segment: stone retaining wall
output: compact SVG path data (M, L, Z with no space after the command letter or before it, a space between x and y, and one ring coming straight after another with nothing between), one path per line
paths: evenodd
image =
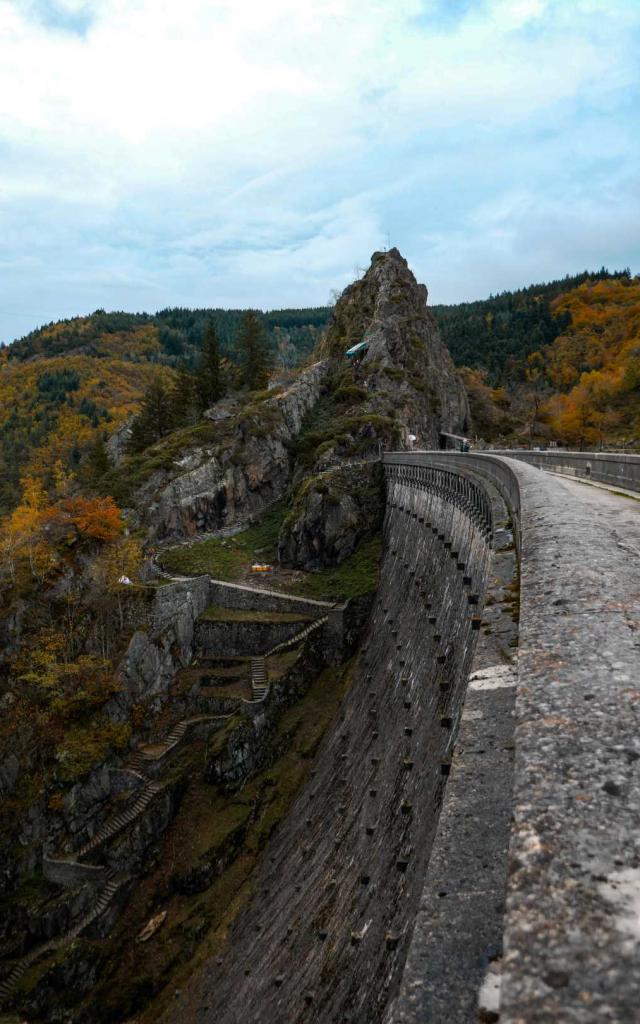
M202 576L184 581L177 581L157 588L150 614L150 624L147 630L134 633L120 668L120 675L123 685L122 691L109 707L112 716L129 718L132 704L141 703L152 706L157 711L166 701L169 689L176 672L190 664L194 654L195 624L198 617L211 602L209 577Z
M210 579L209 603L230 609L300 613L314 618L327 617L327 623L324 628L324 639L328 651L334 651L338 657L343 645L345 605L325 602L283 594L279 592L233 584Z
M202 620L197 623L195 636L199 655L205 658L212 657L245 657L264 654L275 646L292 638L301 632L308 623L304 617L297 621L284 622L238 621L224 621Z
M67 860L54 858L44 855L42 863L43 875L49 881L58 885L70 888L78 888L85 884L96 886L104 883L107 873L106 867L88 864L84 864L72 859Z

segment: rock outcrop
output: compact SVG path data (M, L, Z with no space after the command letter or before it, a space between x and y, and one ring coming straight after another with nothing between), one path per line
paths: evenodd
M373 414L380 411L378 397L393 402L395 420L405 430L404 443L409 433L416 435L416 446L437 449L440 431L465 434L470 428L470 416L466 392L442 340L436 322L427 307L427 287L417 282L406 261L395 247L391 251L374 253L369 268L364 277L346 288L336 305L324 345L327 355L344 360L345 349L363 341L368 346L354 375L357 381L362 379L371 395L365 406Z
M337 564L353 552L359 540L377 527L382 515L382 492L371 501L371 469L365 459L378 459L380 448L439 447L439 433L467 433L471 425L466 392L426 304L427 289L416 280L397 248L385 253L374 253L368 273L347 288L338 301L322 347L331 367L323 418L318 417L321 429L309 430L295 478L298 485L291 512L283 526L279 540L279 557L283 564L311 569ZM346 358L345 351L361 342L365 345L353 360ZM346 465L347 469L330 474L326 468ZM308 452L315 442L311 466Z
M278 555L279 562L286 566L304 566L308 569L316 569L336 565L352 554L363 537L374 534L381 526L383 505L383 484L381 466L377 461L327 471L316 477L310 477L300 491L280 533Z
M329 367L328 361L322 361L304 370L287 388L274 390L272 395L233 410L226 403L223 417L217 417L215 410L210 410L207 418L220 426L220 436L209 446L188 449L172 466L153 475L137 493L136 504L157 539L169 537L185 537L233 525L250 514L258 512L282 496L289 482L291 464L288 445L299 432L305 416L317 401Z

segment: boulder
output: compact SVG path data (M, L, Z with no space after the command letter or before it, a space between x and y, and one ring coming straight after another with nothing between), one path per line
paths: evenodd
M284 566L318 569L337 565L354 552L360 540L375 533L381 525L384 504L382 472L379 462L368 462L357 466L339 467L308 479L297 495L296 501L280 532L277 558Z

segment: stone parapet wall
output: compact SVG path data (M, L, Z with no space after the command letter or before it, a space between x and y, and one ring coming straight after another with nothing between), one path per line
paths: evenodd
M504 450L497 454L521 461L546 471L572 476L578 479L591 480L611 486L640 492L640 456L611 452L526 451L512 450Z
M299 613L316 617L326 614L327 609L334 608L335 604L288 595L258 587L251 587L209 579L209 603L231 609Z
M640 1000L640 977L636 969L637 931L632 928L640 878L635 853L640 807L637 683L640 667L637 638L640 625L637 554L640 527L632 508L615 509L614 496L595 502L593 489L575 487L515 458L485 454L408 453L384 458L415 471L436 468L496 485L511 510L521 569L518 681L515 711L515 774L500 1013L501 1024L634 1020ZM630 457L615 457L628 473L617 485L631 488ZM593 455L570 453L583 466ZM395 1024L420 1018L399 1016L388 1019ZM629 527L628 544L620 525ZM542 463L546 453L532 453Z

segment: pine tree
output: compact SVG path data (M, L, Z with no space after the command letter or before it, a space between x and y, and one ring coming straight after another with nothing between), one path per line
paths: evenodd
M197 398L201 410L207 409L221 398L224 392L218 339L214 324L210 321L206 327L201 355L197 373Z
M271 367L271 353L261 323L254 312L248 311L243 317L236 341L236 345L242 369L242 381L251 391L265 387L268 380Z
M199 381L195 374L183 363L178 368L176 380L171 392L171 410L172 426L176 427L193 424L197 421L200 404L199 391Z
M86 476L90 484L94 485L98 484L101 479L112 467L112 465L102 436L98 435L93 446L89 452L86 463Z
M149 386L144 395L140 412L133 422L128 447L131 452L139 452L159 440L172 429L173 422L171 394L163 380L158 376Z

